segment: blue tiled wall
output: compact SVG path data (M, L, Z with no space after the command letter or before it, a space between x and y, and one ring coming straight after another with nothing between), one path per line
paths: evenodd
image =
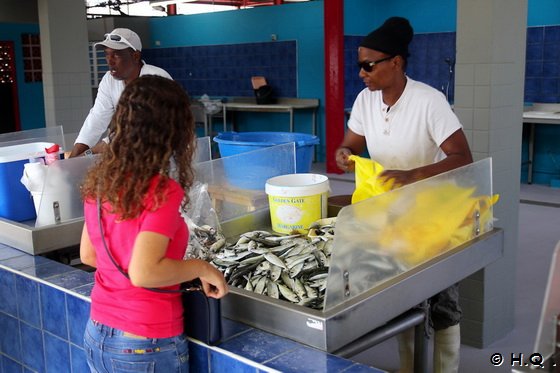
M280 42L250 43L242 44L147 49L142 54L148 63L164 68L193 96L200 96L204 94L211 96L254 96L250 80L252 76L265 76L277 97L297 97L297 50L295 41ZM416 34L410 46L410 57L407 72L412 78L426 83L443 91L449 80L449 98L453 100L454 88L454 81L449 79L449 66L445 59L455 60L455 32L442 33ZM357 62L357 48L363 36L346 36L344 53L345 73L345 106L350 107L357 94L364 86L358 75Z
M89 373L82 345L82 340L90 309L89 297L94 279L93 274L37 256L33 256L0 244L0 373ZM277 370L284 372L382 372L377 369L359 364L244 325L223 318L223 342L216 348L190 342L190 371L198 373L211 372L215 373L238 372L256 373Z
M435 33L415 34L409 48L410 56L408 61L407 74L413 79L426 83L439 90L444 92L449 81L449 99L452 103L454 96L454 77L449 74L449 65L446 61L448 58L454 70L454 64L456 52L455 32L447 32L443 33ZM363 36L346 36L344 41L345 79L345 107L351 107L358 93L365 87L358 75L359 71L357 67L357 50Z
M280 97L297 97L297 74L296 41L279 41L277 42L249 43L225 45L199 46L152 49L143 50L143 55L147 62L166 69L192 96L200 96L204 94L211 96L254 96L251 80L251 76L264 76L269 84L273 87L275 96Z
M543 27L528 27L527 34L526 66L525 77L525 102L560 103L560 26L545 26ZM560 133L560 127L552 125L538 125L535 129L535 144L533 164L533 182L539 184L548 184L555 179L560 179ZM526 167L523 167L520 180L526 181ZM523 156L527 155L524 150Z
M528 27L527 32L526 67L525 78L525 102L532 102L555 103L560 102L560 26L548 26L544 27Z

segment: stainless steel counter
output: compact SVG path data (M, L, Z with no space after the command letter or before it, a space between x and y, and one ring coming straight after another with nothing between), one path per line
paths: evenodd
M222 302L223 316L328 352L333 352L351 343L362 336L382 326L392 319L419 304L433 295L483 268L503 255L503 231L495 229L400 275L378 285L352 299L326 311L315 310L237 288L231 288L230 293ZM224 233L232 236L236 233L244 232L250 227L254 229L266 227L268 210L262 210L223 225Z
M69 220L56 224L38 227L35 226L35 220L27 222L16 222L9 220L0 218L0 242L30 254L37 255L72 246L79 244L83 227L84 221L83 217Z
M343 208L337 215L335 236L329 263L324 309L314 309L238 288L231 288L230 295L222 301L224 316L328 352L347 350L363 336L385 326L389 322L432 296L483 268L503 255L503 232L493 227L491 172L491 159L485 159L452 171L383 194ZM262 209L221 224L223 232L229 238L251 230L266 229L270 226L269 209ZM397 265L391 271L378 264L391 257Z

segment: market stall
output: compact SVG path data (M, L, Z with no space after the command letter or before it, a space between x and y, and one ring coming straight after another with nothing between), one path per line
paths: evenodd
M241 288L231 288L231 295L224 299L224 312L225 316L332 353L342 348L444 289L476 272L502 256L503 246L503 233L493 227L492 205L497 197L492 194L491 175L491 161L487 159L341 209L336 220L336 230L328 272L324 305L321 309L314 309ZM222 223L225 236L236 238L242 233L270 227L269 212L264 209Z

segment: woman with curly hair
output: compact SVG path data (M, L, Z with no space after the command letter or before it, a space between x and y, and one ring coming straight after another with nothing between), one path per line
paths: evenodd
M155 292L147 288L177 290L181 282L199 278L208 297L220 298L227 293L227 286L221 273L205 261L196 259L182 260L187 246L189 232L180 212L188 202L188 192L193 182L192 160L195 149L194 122L187 93L175 82L161 77L148 75L137 78L126 86L109 127L109 147L89 171L82 186L85 223L81 240L80 255L82 262L96 268L95 282L91 295L91 312L84 336L84 345L91 372L119 372L126 367L127 371L188 372L188 345L183 330L183 310L180 292ZM171 163L174 167L174 178L169 177ZM120 273L112 259L126 274Z

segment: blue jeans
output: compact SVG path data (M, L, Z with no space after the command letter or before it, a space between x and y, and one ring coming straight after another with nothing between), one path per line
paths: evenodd
M88 364L92 373L144 372L149 373L189 373L189 361L188 342L185 335L169 338L163 338L159 339L131 337L124 335L123 331L89 320L84 335L84 348Z

